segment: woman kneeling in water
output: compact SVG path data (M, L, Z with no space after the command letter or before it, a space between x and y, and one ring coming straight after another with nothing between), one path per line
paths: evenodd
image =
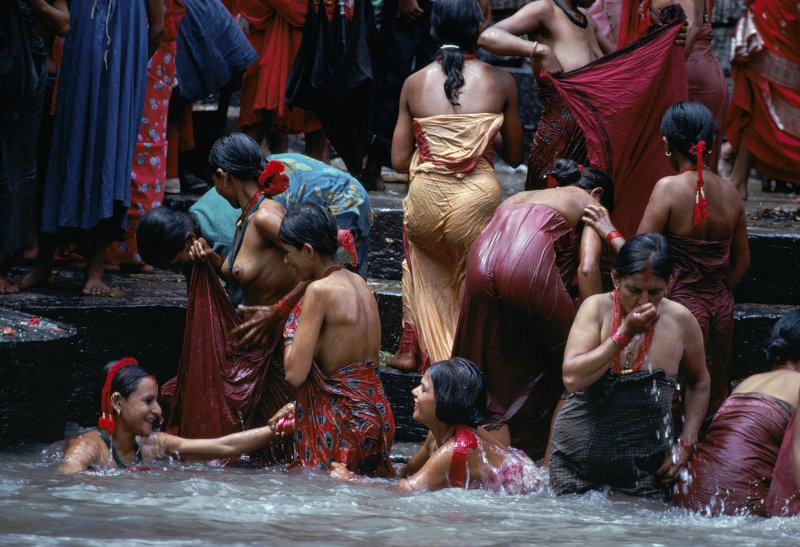
M487 393L483 373L470 361L460 357L434 363L423 376L419 385L412 392L415 402L413 418L429 428L434 439L428 451L420 450L407 464L404 474L407 478L401 479L395 488L402 491L434 490L447 487L480 488L512 494L529 493L544 487L535 464L520 450L500 446L492 435L478 425L484 418ZM332 476L348 480L359 480L344 466L335 462L332 466Z
M135 359L127 358L108 364L104 370L105 381L101 396L101 416L98 430L92 430L70 440L58 470L65 473L74 473L91 469L100 470L118 468L123 469L140 464L146 464L160 458L171 457L183 459L208 460L235 456L253 451L271 441L276 435L283 424L276 424L273 419L269 425L213 439L188 439L154 431L154 427L161 421L161 409L157 401L158 387L155 377L139 366Z

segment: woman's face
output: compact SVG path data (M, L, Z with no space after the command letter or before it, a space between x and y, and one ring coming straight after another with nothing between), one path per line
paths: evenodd
M625 315L635 308L644 304L649 303L656 307L664 296L668 283L665 279L652 273L646 272L629 275L621 278L619 282L621 304Z
M435 424L438 420L436 416L436 401L433 386L429 374L426 372L423 376L419 385L411 391L414 399L414 410L412 416L413 419L425 425Z
M115 409L119 411L116 418L125 425L126 430L136 435L147 436L153 432L155 426L159 424L161 419L161 409L157 401L158 391L157 383L154 377L148 376L141 379L135 391L126 398L122 397L118 392L112 395L112 401Z
M289 244L283 244L284 252L284 263L292 267L301 281L311 280L313 277L315 262L313 258L313 250L309 244L305 244L302 248L298 249L293 245Z

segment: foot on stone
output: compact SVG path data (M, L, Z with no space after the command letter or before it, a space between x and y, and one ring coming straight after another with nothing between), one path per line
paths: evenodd
M418 370L418 364L413 353L407 352L402 353L398 353L392 356L386 358L386 365L393 368L404 371L414 371Z
M22 291L38 287L47 283L50 277L50 271L43 271L34 267L17 282L18 289Z
M90 274L87 274L86 282L81 292L85 295L93 295L98 296L107 294L111 292L111 288L104 283L102 276L98 276Z
M15 284L5 279L5 277L0 276L0 295L16 294L20 292L20 288Z

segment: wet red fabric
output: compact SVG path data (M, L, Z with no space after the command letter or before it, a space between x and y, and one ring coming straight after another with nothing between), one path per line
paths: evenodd
M791 419L783 438L778 455L765 505L769 516L792 516L800 514L800 493L797 489L793 474L791 463L791 456L795 425L797 421L797 410Z
M251 351L239 349L230 330L242 324L210 264L205 262L195 265L191 276L183 348L176 376L161 388L161 397L164 408L169 410L166 423L167 431L188 438L212 438L266 424L267 420L293 397L285 378L282 361L281 326L264 347ZM277 445L256 454L257 459L265 462L288 461L290 454L286 448Z
M611 217L618 228L627 237L636 232L653 187L660 178L674 173L665 156L660 130L660 124L663 114L669 106L688 97L686 69L682 48L673 44L681 23L676 21L635 42L584 67L556 77L543 73L542 77L552 82L573 115L585 138L589 164L605 172L614 182L615 206Z
M326 374L314 363L307 379L298 391L296 402L296 420L297 430L295 434L296 458L293 465L329 468L334 461L345 465L352 471L365 475L387 477L395 476L390 457L395 430L395 420L380 379L378 361L365 361L349 365L330 374Z
M467 260L465 290L452 355L469 359L481 367L486 376L488 397L486 426L493 429L507 422L511 431L512 446L522 449L534 459L542 458L547 443L552 412L563 391L561 366L564 348L576 310L568 289L572 284L579 260L577 235L565 218L553 209L539 204L512 204L499 207L488 225L472 245Z
M467 469L469 450L474 449L478 447L478 440L473 430L465 426L458 426L455 433L455 437L452 449L451 463L448 474L449 482L451 487L464 488L467 476Z
M684 507L713 514L749 514L767 516L765 501L783 437L792 414L792 407L783 401L761 393L735 393L728 398L714 417L702 442L698 446L688 465L690 480L677 484L672 501Z
M727 396L729 391L728 367L732 351L734 299L725 282L730 252L730 239L719 241L707 241L683 237L667 233L666 237L674 260L673 282L668 291L669 298L686 306L697 320L703 333L707 367L711 376L711 388L708 413L713 414Z

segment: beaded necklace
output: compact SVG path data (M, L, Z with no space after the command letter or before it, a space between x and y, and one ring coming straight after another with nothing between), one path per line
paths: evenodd
M631 344L625 347L626 356L624 367L620 367L619 357L618 352L612 361L612 368L616 375L626 375L634 373L640 369L649 350L651 345L655 328L644 333L644 338L638 348L634 361L634 353L629 349ZM621 304L620 289L614 289L614 309L612 327L612 332L615 332L620 326L622 322L621 313Z
M577 13L583 17L580 19L569 9L563 4L561 0L554 0L554 2L567 16L575 25L581 28L586 29L588 26L588 19L586 15L578 11Z

